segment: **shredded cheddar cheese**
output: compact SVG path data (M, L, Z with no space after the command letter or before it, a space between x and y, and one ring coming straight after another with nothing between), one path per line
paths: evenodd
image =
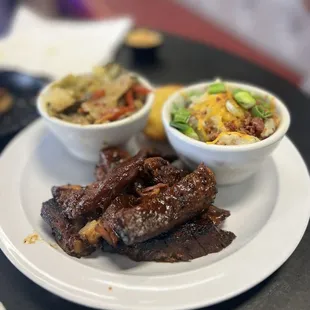
M229 92L223 94L209 95L206 99L198 103L193 104L190 108L193 115L197 118L198 122L198 129L203 131L205 124L211 122L221 131L228 131L224 123L227 122L234 122L237 127L241 125L241 120L227 110L226 105L227 99L239 109L238 105L234 101Z

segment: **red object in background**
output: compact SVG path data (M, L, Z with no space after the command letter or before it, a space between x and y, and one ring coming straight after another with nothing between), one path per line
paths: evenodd
M201 18L187 9L181 6L172 0L90 0L70 0L84 6L83 16L88 18L99 19L124 15L129 15L133 17L137 26L145 26L199 41L240 56L259 65L264 68L269 70L296 85L301 81L301 76L283 64L272 58L252 48L245 43L222 30L211 22Z

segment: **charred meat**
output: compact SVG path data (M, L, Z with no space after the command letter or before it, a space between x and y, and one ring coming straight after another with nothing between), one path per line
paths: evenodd
M41 215L45 222L51 227L53 236L58 244L67 254L77 257L87 256L101 246L105 252L109 252L123 254L136 261L154 261L167 262L188 261L212 253L219 252L230 244L236 236L232 233L222 230L218 227L231 213L212 205L216 195L216 182L213 172L203 164L199 165L197 169L190 173L174 166L169 162L175 158L162 157L154 150L141 150L136 156L132 157L124 150L114 147L100 151L100 160L96 168L97 181L84 187L79 185L53 186L52 191L53 198L42 204Z
M130 245L134 243L145 241L171 229L176 226L185 222L196 216L200 213L214 201L216 193L216 184L213 172L202 163L194 172L188 175L162 193L145 201L133 208L119 210L112 220L103 222L104 228L114 235L110 237L108 241L119 237L125 244Z
M181 234L184 238L184 227L182 226L189 224L189 223L179 226L170 233L164 233L156 238L144 242L134 246L127 246L123 244L118 245L115 250L105 241L102 242L103 251L117 253L130 253L127 255L136 260L146 260L144 251L148 246L150 244L156 244L160 247L161 261L172 261L173 256L175 260L178 257L186 257L185 253L182 254L182 247L174 248L173 252L167 243L172 241L177 236ZM193 227L204 226L202 232L207 233L208 229L212 229L210 223L213 223L213 226L219 226L226 218L230 216L230 212L211 205L207 210L195 219L191 221ZM104 229L100 222L102 219L89 222L78 232L84 241L85 239L92 245L98 246L101 237L103 236L106 241L110 237L109 232ZM117 197L107 209L102 218L113 219L118 211L124 208L132 208L137 204L138 200L135 196L123 195L124 196ZM233 234L224 231L218 230L212 228L214 232L219 231L218 240L218 244L214 243L207 248L210 250L220 246L221 235L222 236L233 239ZM158 255L158 251L151 252L151 248L146 251L149 253L148 257L152 260L157 260ZM199 248L193 237L189 241L192 245L192 252L196 248L197 253ZM139 259L132 256L139 250ZM110 244L118 240L112 240L108 240ZM224 241L228 239L224 238L222 245L225 247ZM196 258L193 254L191 259ZM206 255L202 252L201 256Z
M143 166L144 178L149 181L151 185L160 184L166 184L169 186L171 186L182 179L187 173L184 171L172 165L166 160L160 157L153 157L145 160Z
M206 212L201 216L178 227L167 233L164 233L157 237L143 242L130 245L121 244L115 248L111 246L106 242L102 242L102 247L103 251L125 255L135 261L146 261L171 262L187 261L213 253L219 252L231 244L235 237L233 233L221 230L213 224L212 220L208 216L209 212Z
M52 190L53 197L62 209L64 214L70 219L74 219L88 213L93 212L99 208L104 211L107 208L114 198L121 194L128 185L134 182L139 172L143 168L144 159L148 157L149 151L147 150L142 150L135 156L126 160L116 168L110 171L104 180L93 183L85 187L69 189L66 187L64 191L62 187L54 187Z
M128 208L132 208L137 204L138 200L135 196L129 195L123 195L116 198L107 209L105 213L103 215L97 222L95 229L97 233L111 244L116 244L118 241L118 237L113 232L110 227L112 225L116 215L120 210L124 210Z
M81 221L77 221L73 222L65 218L62 214L61 210L54 199L51 199L43 203L41 211L41 216L47 224L51 227L53 235L58 245L68 254L72 256L79 257L86 256L92 253L96 248L94 247L85 240L83 240L79 234L79 231L82 227L84 223Z
M213 205L211 205L208 210L207 215L212 221L214 225L218 226L219 225L227 218L230 216L230 212L226 210L222 209L219 208Z
M100 153L100 157L98 165L97 164L95 172L96 180L98 181L102 181L110 170L111 170L123 162L130 157L129 153L126 151L120 148L116 147L109 147L111 148L103 149Z

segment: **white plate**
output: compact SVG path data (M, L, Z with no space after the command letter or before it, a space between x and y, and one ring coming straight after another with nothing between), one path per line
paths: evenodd
M37 121L18 136L3 153L0 162L0 226L1 248L16 267L35 282L50 291L69 300L89 306L106 309L186 309L210 305L232 297L250 288L264 279L279 267L292 253L298 244L306 228L310 213L309 189L310 185L307 169L300 155L288 138L285 138L271 158L267 160L260 172L243 184L234 186L220 188L216 204L231 211L231 217L226 221L224 229L233 231L237 236L232 245L218 254L214 254L185 263L135 263L125 257L104 254L99 251L89 258L77 259L70 257L60 250L51 246L54 242L40 217L41 202L50 198L50 186L69 182L85 184L93 180L93 165L80 162L70 156L66 151L44 127L41 121ZM35 230L44 239L32 245L24 244L23 239ZM132 141L131 148L137 148L137 141Z

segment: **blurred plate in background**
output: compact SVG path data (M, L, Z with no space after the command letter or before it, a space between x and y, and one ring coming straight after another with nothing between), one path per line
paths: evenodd
M0 71L0 89L7 94L5 95L11 97L12 103L10 107L4 112L0 113L0 138L1 138L7 135L15 133L27 125L38 117L35 104L36 97L41 88L42 88L50 81L49 78L32 76L27 74L14 71Z

